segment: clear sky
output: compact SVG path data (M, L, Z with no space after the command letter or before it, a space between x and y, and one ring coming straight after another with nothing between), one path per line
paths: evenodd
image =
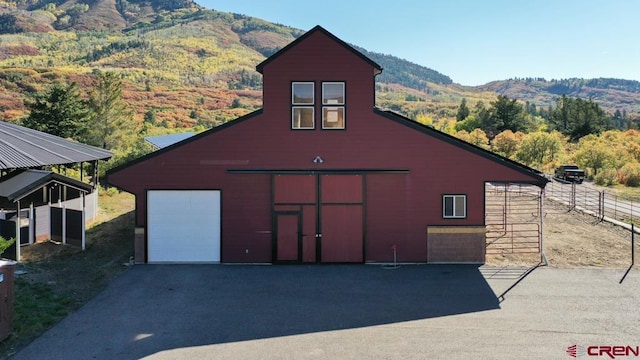
M370 51L393 55L436 70L452 78L454 82L466 85L479 85L494 80L500 80L516 77L543 77L547 79L612 77L640 81L640 1L636 0L324 0L320 1L282 0L195 0L207 9L243 14L305 30L320 25L344 41L363 47Z

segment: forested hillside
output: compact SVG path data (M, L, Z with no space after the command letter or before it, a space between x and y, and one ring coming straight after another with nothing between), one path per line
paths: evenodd
M523 78L491 82L478 88L487 91L491 91L514 98L521 99L542 106L552 105L558 97L564 94L569 96L593 100L597 102L605 109L612 113L617 110L631 114L640 114L640 82L629 80L607 78L585 79L576 78L555 80L546 80L542 78Z
M113 129L126 129L137 137L184 130L200 130L229 121L261 107L262 79L255 66L308 30L297 29L244 15L226 13L204 8L191 0L0 0L0 120L19 122L45 128L44 119L55 118L54 111L71 110L80 119L78 127L86 126L112 105L97 100L100 94L119 94L117 121L133 123L131 127L122 125ZM550 80L529 78L497 81L478 87L461 86L449 77L436 71L393 56L376 53L355 46L358 50L383 67L384 72L376 77L376 102L378 106L399 112L417 121L540 168L549 168L562 161L578 161L575 156L576 142L587 136L639 127L640 119L640 82L615 79L580 79ZM520 152L502 150L502 140L514 138L525 143L523 136L540 133L554 134L554 147L550 154L534 156ZM137 152L131 148L136 139L117 139L98 146L115 146L123 158ZM100 136L74 131L64 135L86 141L98 141ZM65 104L70 109L55 109L58 103ZM558 109L566 109L566 113L558 114ZM601 166L592 167L595 174ZM330 30L330 24L320 24Z

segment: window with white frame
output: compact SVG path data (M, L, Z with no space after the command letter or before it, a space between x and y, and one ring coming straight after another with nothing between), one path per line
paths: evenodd
M314 82L293 82L292 85L291 99L292 107L292 129L315 129L314 110L315 99L314 92Z
M443 218L466 218L466 195L443 195Z
M322 129L345 129L345 82L322 82Z

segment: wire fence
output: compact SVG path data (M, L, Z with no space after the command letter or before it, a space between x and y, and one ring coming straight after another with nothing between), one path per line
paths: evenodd
M553 181L547 184L545 191L547 198L560 202L572 209L580 210L596 217L601 220L605 219L619 224L631 229L631 224L638 224L640 221L640 197L620 196L610 191L594 189L590 187L573 183L561 183Z

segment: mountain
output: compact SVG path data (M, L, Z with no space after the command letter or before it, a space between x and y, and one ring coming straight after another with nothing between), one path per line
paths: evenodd
M529 102L541 106L553 105L558 97L564 94L571 97L590 99L596 102L603 108L611 112L617 111L631 113L640 113L640 82L636 81L610 78L583 79L575 78L548 81L542 78L524 78L522 79L512 79L500 81L494 81L476 88L484 91L488 91Z
M193 0L66 0L10 0L8 1L0 1L0 11L5 13L5 22L8 20L14 24L13 32L40 32L58 30L96 31L109 30L121 30L130 25L140 22L153 22L166 11L170 12L182 9L201 9Z
M0 120L14 121L26 115L27 109L24 104L56 82L75 82L85 91L89 92L99 71L116 71L124 78L124 98L134 108L137 121L153 117L161 127L191 128L195 125L213 126L245 114L261 106L261 75L254 70L256 65L304 33L302 30L248 16L205 9L192 0L0 0ZM373 52L354 46L383 67L385 71L377 77L377 104L413 117L425 114L434 118L453 118L463 97L470 104L480 101L487 103L495 99L497 93L541 106L549 106L564 88L571 90L567 95L593 98L607 110L624 109L630 114L639 112L640 95L631 84L621 80L588 80L546 81L542 79L516 79L493 82L476 88L455 84L451 78L432 69L392 56Z

